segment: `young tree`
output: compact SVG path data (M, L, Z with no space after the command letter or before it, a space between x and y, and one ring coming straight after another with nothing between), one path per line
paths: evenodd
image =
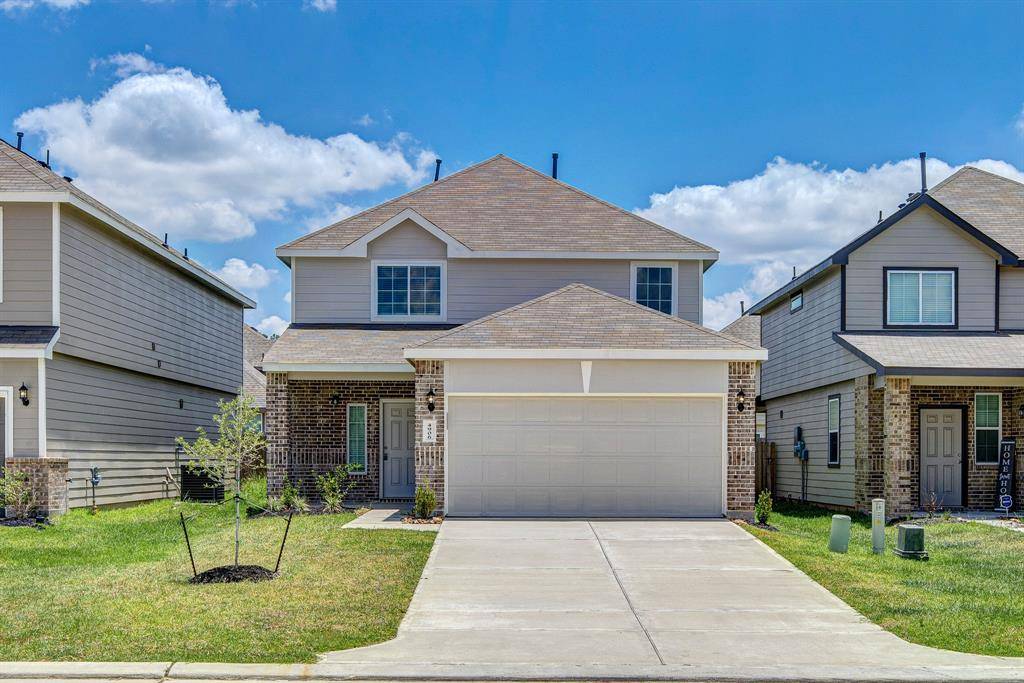
M263 455L265 447L265 438L260 426L258 409L250 396L240 395L230 401L219 401L219 412L213 417L218 428L217 441L211 441L203 427L197 427L198 437L190 443L180 436L177 441L190 461L188 466L191 470L204 473L233 493L235 508L235 542L234 565L238 566L239 558L241 511L241 474L243 470L257 464Z

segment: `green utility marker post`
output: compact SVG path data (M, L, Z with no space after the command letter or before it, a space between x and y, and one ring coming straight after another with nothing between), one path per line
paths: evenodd
M829 550L838 553L846 553L849 545L851 525L851 517L846 515L841 515L837 514L832 516L831 528L829 542Z
M885 551L885 499L872 499L872 551L876 554L883 554Z

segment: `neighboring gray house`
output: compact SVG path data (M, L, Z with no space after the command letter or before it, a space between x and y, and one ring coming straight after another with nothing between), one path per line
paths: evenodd
M256 407L260 409L261 414L266 410L266 377L262 370L262 365L265 354L275 342L248 324L243 324L243 372L242 393L251 397Z
M277 248L292 274L292 323L263 359L267 380L268 486L273 496L288 479L312 495L315 475L346 462L359 468L354 495L367 499L410 499L418 485L434 488L441 508L451 515L607 515L612 516L749 514L753 506L754 385L757 363L767 355L760 347L700 327L703 273L719 258L715 250L598 199L500 155Z
M211 427L218 400L235 395L242 383L242 313L254 303L138 226L109 209L29 155L0 140L0 415L3 421L2 451L6 469L30 471L45 506L53 512L90 503L89 468L98 466L103 480L96 490L97 504L113 504L162 497L172 492L166 475L175 465L175 436L194 434L197 426Z
M759 408L766 414L767 438L778 445L778 494L838 506L867 510L873 497L886 497L890 513L899 514L930 505L992 509L996 504L997 449L1002 438L1016 438L1020 453L1024 434L1024 201L1024 185L968 166L931 189L910 196L897 212L748 310L749 317L760 317L761 339L770 356L762 366ZM795 429L799 428L809 456L806 460L794 456ZM1018 496L1024 493L1024 475L1018 474Z

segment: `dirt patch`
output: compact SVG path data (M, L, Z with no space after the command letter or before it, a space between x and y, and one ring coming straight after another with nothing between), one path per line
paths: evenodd
M200 573L189 580L190 583L197 584L220 583L232 583L246 581L256 582L270 580L278 576L278 573L257 565L230 565L213 568Z
M734 519L733 521L738 524L744 526L749 526L765 530L772 531L778 531L779 529L773 525L769 524L764 524L759 522L749 521L741 519Z
M409 516L402 517L402 523L407 524L441 524L443 520L443 516L437 516L430 518L426 518L426 519Z
M36 526L36 521L32 518L4 518L0 520L0 526L5 527L25 527Z

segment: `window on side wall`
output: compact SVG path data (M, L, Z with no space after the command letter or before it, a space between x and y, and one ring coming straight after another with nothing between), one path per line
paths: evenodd
M841 463L841 440L840 436L841 428L841 405L840 396L834 395L828 398L828 446L827 463L829 467L839 467Z
M790 312L794 313L803 309L804 296L802 290L791 295L790 300Z
M1001 437L1001 394L995 393L977 393L975 397L975 459L978 464L998 464L999 444Z
M932 270L886 269L885 276L885 305L886 311L885 320L886 326L913 326L952 327L956 325L956 270Z
M442 262L373 262L371 269L371 317L376 320L409 321L429 321L443 320L446 314L445 305L445 268Z
M346 437L347 455L346 462L351 465L354 473L365 473L367 457L367 431L366 404L347 404L347 426Z
M647 263L632 263L631 274L631 300L655 310L670 315L677 315L677 285L678 273L676 264L672 263L653 262Z

